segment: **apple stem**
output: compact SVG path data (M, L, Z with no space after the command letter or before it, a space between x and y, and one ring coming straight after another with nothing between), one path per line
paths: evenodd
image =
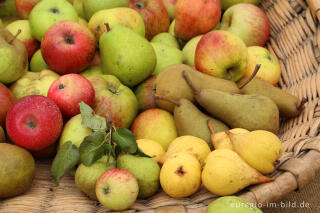
M182 74L183 76L188 85L189 85L194 92L195 94L199 94L200 92L200 90L196 88L192 82L191 81L191 80L188 75L186 71L184 70L183 69Z
M255 68L253 73L251 75L247 80L248 81L245 81L241 86L240 84L239 89L241 89L246 85L255 77L259 70L261 66L261 64L257 64Z
M8 43L11 44L12 44L12 43L22 31L20 28L15 35Z
M180 106L180 103L179 102L165 97L157 95L155 95L155 99L167 101L177 106Z
M105 24L107 31L108 32L112 31L111 30L109 23L105 23Z

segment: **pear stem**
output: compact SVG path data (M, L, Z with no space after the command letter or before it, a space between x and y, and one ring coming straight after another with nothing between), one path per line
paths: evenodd
M214 130L212 126L212 122L211 124L210 119L209 120L208 118L207 123L211 136L211 141L213 145L214 143L214 138L215 134Z
M240 87L239 85L239 89L241 89L245 86L255 77L259 70L261 66L261 64L257 64L255 68L253 73L251 75L247 80L248 81L245 81Z
M195 94L199 94L200 92L200 90L195 87L190 78L185 70L183 70L182 73L182 75L187 83L191 88Z
M165 97L157 95L155 95L155 99L167 101L177 106L180 106L180 103L179 102Z
M7 43L11 44L12 44L12 43L22 31L23 30L19 29L12 39Z
M307 102L307 98L304 97L304 99L303 97L300 104L297 108L297 109L300 113L305 107L305 103Z
M105 27L106 25L107 32L110 32L111 30L109 23L104 23Z

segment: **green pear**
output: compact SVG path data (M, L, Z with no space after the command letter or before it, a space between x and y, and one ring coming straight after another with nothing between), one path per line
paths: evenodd
M0 28L0 59L1 57L0 66L0 82L6 84L12 83L13 82L20 78L25 71L27 66L28 58L27 51L24 44L14 36L5 28Z
M153 159L145 157L141 157L127 154L123 154L125 155L120 155L117 160L117 167L128 171L138 180L139 189L139 193L138 197L144 199L149 197L153 195L158 191L160 183L160 168L159 166Z
M150 76L154 70L156 63L156 54L153 48L147 39L143 38L138 34L130 29L119 25L115 26L109 31L103 34L100 38L99 44L101 57L102 67L104 73L114 75L125 85L131 87L135 86Z
M153 73L153 75L157 75L158 74L166 68L171 65L176 64L182 64L183 60L183 56L182 51L179 50L179 49L172 47L166 45L158 42L151 42L151 44L154 49L156 53L157 59L157 61L155 69Z
M108 156L105 155L98 160L90 166L85 166L84 164L80 164L77 169L75 175L75 183L78 189L94 200L97 200L95 189L97 180L98 180L101 175L107 170L116 168L115 164L115 160L111 155L108 162Z
M83 0L73 0L73 6L75 9L79 17L84 18L85 18L83 6Z
M18 146L5 143L0 143L0 198L4 198L11 197L21 194L27 191L31 184L34 176L35 168L35 163L34 159L30 153L24 149Z
M200 35L193 38L187 42L182 51L183 53L184 58L183 62L188 65L193 66L195 65L195 54L196 48L199 42L202 37L202 35Z
M87 78L93 76L103 75L102 68L99 66L92 66L94 67L90 67L85 70L84 71L80 73L83 77Z
M180 49L179 43L178 42L176 38L171 34L167 32L163 32L165 33L160 33L153 37L151 41L152 42L158 42L166 45L172 47L176 47L174 48Z
M129 7L129 0L88 0L83 0L83 11L86 19L89 20L92 16L95 13L101 10L106 9L114 8L119 7Z
M36 51L32 57L30 63L30 71L35 72L39 72L45 69L49 69L49 67L44 60L41 53L41 50L40 49Z
M224 213L262 213L262 211L256 207L255 207L253 203L250 203L243 199L239 197L233 196L224 196L226 197L221 197L217 199L210 203L206 210L206 213L215 213L219 212Z

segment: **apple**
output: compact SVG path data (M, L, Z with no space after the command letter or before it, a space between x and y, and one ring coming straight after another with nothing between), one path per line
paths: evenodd
M248 53L247 48L244 42L238 37L233 34L226 31L218 30L217 31L213 31L206 34L201 38L197 46L195 56L195 63L196 69L202 72L216 77L223 78L228 80L237 81L243 76L246 71L247 67L247 63Z
M69 118L76 115L80 113L79 102L83 102L92 107L94 103L95 97L94 89L90 82L84 77L78 74L68 74L60 77L52 83L49 89L48 93L48 97L54 101L59 107L61 111L63 116Z
M31 154L37 159L46 159L51 158L55 156L57 151L57 145L58 144L54 143L53 144L45 148L38 151L31 151Z
M252 4L242 3L241 4L237 4L227 9L224 14L222 18L221 25L220 29L230 32L241 38L247 46L264 46L269 37L270 33L270 24L267 16L262 9Z
M15 0L15 4L18 15L23 19L28 19L29 17L29 15L34 6L42 0Z
M172 21L169 27L168 32L173 36L175 36L175 31L174 33L175 25L175 19L173 20Z
M166 45L172 47L179 49L180 49L179 43L178 42L174 36L167 32L163 32L165 33L160 33L156 35L156 36L152 38L151 42L158 42Z
M110 169L102 174L99 178L96 183L96 195L99 202L107 208L118 211L127 209L136 201L138 194L139 190L138 183L135 177L129 172L125 170L119 169Z
M88 67L92 60L94 56L95 52L95 41L94 37L91 32L87 28L76 22L72 21L60 21L50 27L46 32L43 37L41 44L41 52L44 59L49 67L60 74L78 73Z
M88 21L92 16L92 15L99 11L104 9L108 9L120 7L128 7L129 5L129 0L88 0L83 0L83 9L85 17Z
M257 64L261 64L261 66L257 74L256 73L256 77L259 77L272 84L275 85L279 82L281 74L281 70L280 65L277 59L273 56L272 56L268 50L262 47L258 46L250 46L252 47L248 47L248 65L247 70L244 75L243 77L247 77L251 76Z
M89 29L93 32L98 42L103 33L107 31L106 24L106 22L109 26L111 28L116 25L121 25L127 27L131 29L143 37L145 37L145 30L146 32L144 21L140 14L136 11L130 8L126 8L125 7L121 8L115 8L102 10L95 13L91 18L88 25Z
M140 13L144 21L146 29L146 37L149 41L150 40L156 35L163 32L167 32L169 28L170 22L169 16L167 11L162 1L163 0L130 0L130 7L134 9Z
M7 112L13 105L15 101L15 99L13 95L9 89L4 85L1 82L0 85L0 126L3 126L4 128L6 116Z
M93 131L89 128L84 126L82 126L82 115L78 114L67 121L67 122L64 126L63 130L60 137L58 148L61 148L62 145L69 141L71 141L75 146L79 148L85 137L89 135ZM105 122L106 122L105 118L97 115L94 115L98 118Z
M175 27L174 29L176 37L184 41L187 41L196 36L202 34L209 32L212 29L219 23L221 15L221 9L220 0L178 0L175 7Z
M188 65L190 66L194 66L195 64L195 54L197 46L199 42L203 35L200 35L193 38L187 42L182 51L183 53L184 58L183 62Z
M154 83L156 79L157 75L153 75L139 85L135 90L135 94L138 101L138 108L140 112L147 110L147 109L156 108L155 98L154 93Z
M133 92L127 87L120 82L115 76L111 75L101 75L97 76L92 76L88 77L88 79L94 87L95 91L95 99L94 110L96 114L105 117L107 113L110 119L117 128L121 127L126 128L130 127L130 126L137 114L138 108L138 103L136 98Z
M87 69L80 73L83 77L87 78L91 76L93 76L104 75L102 71L102 68L99 66L94 66L87 68Z
M11 23L17 20L21 20L20 19L19 17L11 16L9 17L2 17L2 23L3 27L5 27Z
M80 17L78 23L85 27L88 27L88 23L85 19L81 18Z
M175 17L175 5L177 1L178 0L162 0L162 2L163 2L166 9L168 13L170 20L173 20Z
M37 40L41 41L43 36L48 29L50 27L57 22L64 20L78 21L79 19L76 11L72 5L66 0L46 0L44 1L40 1L32 10L29 16L30 27L33 35Z
M29 95L38 95L47 96L49 88L54 81L59 78L58 74L50 70L43 70L39 72L27 72L18 80L12 84L11 83L10 89L17 101L18 100Z
M33 55L30 62L30 71L35 72L39 72L45 69L50 69L49 67L44 60L41 53L41 50L40 49L36 51Z
M96 51L94 56L89 66L93 66L91 67L96 66L101 66L101 62L100 53L99 51Z
M61 113L58 106L50 99L46 97L37 95L32 95L23 98L17 101L10 109L7 114L6 121L6 127L7 133L10 138L15 144L25 148L29 150L36 151L43 149L51 145L58 139L61 132L63 126L63 122Z
M257 5L259 4L261 0L221 0L221 5L223 10L227 10L230 7L236 4L243 3L249 3Z
M35 52L39 49L40 45L39 41L36 40L32 35L30 28L29 21L27 20L17 20L6 26L7 29L14 35L16 35L19 30L21 30L21 33L16 38L23 42L26 48L29 60L31 58Z
M172 114L162 109L154 108L155 109L150 109L143 112L137 116L131 127L131 132L135 135L136 139L148 139L153 140L159 143L163 148L166 151L170 143L177 137L177 133L175 123Z

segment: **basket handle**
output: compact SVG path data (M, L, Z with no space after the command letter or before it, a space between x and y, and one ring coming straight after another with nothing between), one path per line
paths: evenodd
M308 4L314 17L317 17L319 22L320 22L320 1L318 0L307 0L307 4Z

